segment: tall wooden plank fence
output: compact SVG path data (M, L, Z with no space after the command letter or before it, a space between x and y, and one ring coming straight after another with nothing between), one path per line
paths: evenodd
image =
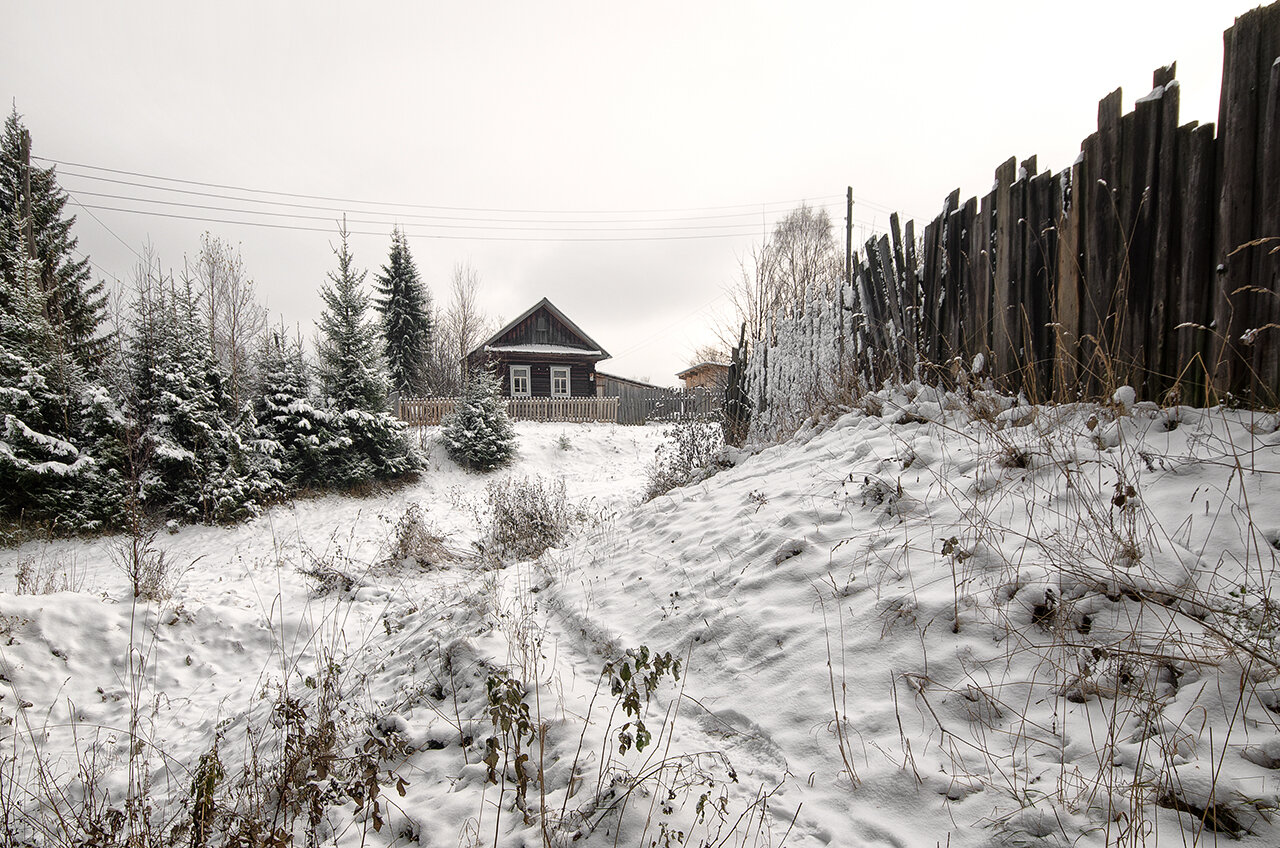
M890 218L890 233L868 241L851 259L851 285L861 353L856 367L872 381L981 362L987 372L1010 387L1044 399L1094 394L1120 384L1133 385L1141 397L1196 403L1233 398L1271 406L1280 396L1280 65L1280 2L1239 16L1225 35L1221 104L1217 125L1179 122L1179 89L1173 65L1155 71L1152 90L1123 115L1119 88L1099 102L1097 130L1082 142L1078 161L1060 172L1040 171L1035 157L1007 160L996 169L993 191L961 202L958 190L947 197L941 214L925 226L917 253L914 222L907 222L905 243L897 214Z

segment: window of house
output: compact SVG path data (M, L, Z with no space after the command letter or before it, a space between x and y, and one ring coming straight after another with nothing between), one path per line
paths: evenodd
M535 343L549 343L549 323L546 314L538 314L535 328Z
M530 397L530 366L510 366L510 384L512 397Z
M552 397L569 397L571 393L570 386L570 367L551 367Z

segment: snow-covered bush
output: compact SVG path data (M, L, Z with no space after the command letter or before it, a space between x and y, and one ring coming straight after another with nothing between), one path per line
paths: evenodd
M469 380L455 411L443 421L442 440L451 458L468 469L482 471L490 471L508 463L514 456L516 449L515 432L501 399L498 381L488 370L480 369Z
M666 428L662 434L670 441L658 447L654 462L649 471L645 500L650 500L678 487L702 480L724 467L719 457L724 445L723 431L719 425L695 420L686 420Z
M515 560L533 559L550 547L558 545L570 531L572 516L567 501L564 481L549 482L540 477L528 478L511 478L490 484L487 489L488 504L491 512L491 521L484 547L486 552L500 558Z
M423 510L417 503L409 505L395 526L386 563L392 565L411 563L424 567L432 566L451 558L444 542L444 538L434 533L428 525Z
M140 499L148 512L187 522L227 522L258 514L262 506L283 496L278 459L271 458L272 448L261 439L252 410L237 410L227 391L226 378L209 343L209 336L190 293L157 286L139 291L128 354L132 362L132 405L136 411L138 432L133 450Z
M114 508L101 502L101 494L113 495L112 468L94 456L98 436L110 437L103 406L86 400L104 395L70 354L59 348L58 335L43 311L37 266L23 255L9 258L14 269L12 282L7 281L0 306L0 512L17 520L48 522L53 529L74 531L96 528Z

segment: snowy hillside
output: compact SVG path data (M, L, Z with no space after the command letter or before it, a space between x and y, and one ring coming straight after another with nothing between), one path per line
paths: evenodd
M11 756L0 767L4 828L29 844L62 844L73 817L209 845L290 832L321 844L742 846L1203 844L1236 836L1253 845L1275 845L1280 759L1280 613L1270 595L1280 543L1280 418L1241 411L1079 406L1028 408L980 392L962 399L915 387L868 397L860 408L779 446L735 454L736 466L639 506L661 429L521 424L518 465L488 478L461 473L436 449L421 483L376 501L329 497L278 508L239 528L188 528L154 540L178 578L168 600L135 604L120 570L121 541L58 542L5 551L0 607L0 710ZM575 535L537 560L492 568L473 554L489 520L485 485L511 475L564 479ZM432 539L391 554L410 505L419 505Z

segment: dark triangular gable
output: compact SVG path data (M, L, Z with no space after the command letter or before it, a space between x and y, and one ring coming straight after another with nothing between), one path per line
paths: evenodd
M547 344L580 349L599 353L592 358L601 359L609 358L609 354L596 342L545 297L475 348L472 354L479 353L490 347L502 347L520 345ZM539 334L539 318L545 320L546 338Z

